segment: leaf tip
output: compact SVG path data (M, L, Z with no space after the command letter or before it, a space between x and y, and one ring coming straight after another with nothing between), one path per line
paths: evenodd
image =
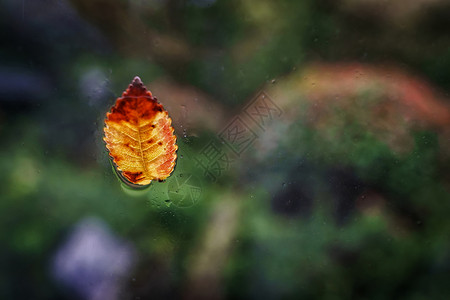
M150 91L148 91L139 76L135 76L128 88L122 95L123 97L130 96L152 96Z
M135 86L143 85L143 83L139 76L135 76L132 82L132 85Z

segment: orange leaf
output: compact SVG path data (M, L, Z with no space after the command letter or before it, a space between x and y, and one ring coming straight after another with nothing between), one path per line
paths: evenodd
M140 78L136 76L128 88L116 102L111 111L106 114L104 133L104 140L115 165L120 175L132 184L140 186L149 185L152 180L163 180L169 177L174 168L177 156L176 152L178 148L170 118L164 108L143 84Z

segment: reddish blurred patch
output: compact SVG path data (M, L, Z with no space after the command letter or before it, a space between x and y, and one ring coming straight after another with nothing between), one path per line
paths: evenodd
M413 143L411 129L429 129L437 132L443 145L447 148L450 122L450 107L441 95L427 82L398 68L368 65L356 63L340 63L334 64L316 63L282 80L271 92L273 96L284 108L292 118L306 118L308 124L320 132L327 134L327 130L331 128L340 129L332 132L331 139L338 140L340 134L346 134L348 126L357 124L361 129L369 132L387 144L395 151L402 152L410 150Z
M396 101L404 110L402 114L407 119L422 122L440 127L450 124L450 113L449 106L442 102L439 95L436 92L427 82L419 78L406 73L402 70L390 67L377 67L355 63L351 64L316 64L310 66L304 70L305 79L301 83L303 91L307 94L309 99L316 100L327 98L331 96L337 96L341 99L357 95L363 92L373 92L381 94L386 100L384 105L394 105ZM380 110L390 111L389 107L379 108Z

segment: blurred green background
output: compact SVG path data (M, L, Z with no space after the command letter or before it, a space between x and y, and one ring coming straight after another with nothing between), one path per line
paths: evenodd
M444 0L379 1L369 0L270 1L266 0L2 0L0 6L0 251L0 299L448 299L450 295L450 3ZM179 145L177 168L167 182L156 182L146 191L128 190L115 176L102 140L104 115L137 74L164 106L172 118ZM121 243L127 243L129 265L110 269L100 264L92 245L73 233L79 228L94 232L98 225ZM240 155L233 154L219 136L238 115L257 137ZM262 128L245 113L262 91L279 110ZM205 161L204 151L212 140L230 161L212 177L198 164ZM61 272L57 257L71 237L76 236L70 246L78 254L62 259L74 268ZM196 192L177 189L186 177ZM99 241L113 254L116 246ZM105 265L116 266L114 258Z

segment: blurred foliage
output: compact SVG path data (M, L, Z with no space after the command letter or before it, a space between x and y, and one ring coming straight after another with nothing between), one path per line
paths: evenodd
M0 5L0 36L3 42L0 51L0 260L0 299L78 299L70 290L51 278L49 267L52 257L75 223L86 216L99 216L119 235L135 244L139 260L119 299L190 297L289 299L307 298L330 299L362 298L367 299L447 299L449 294L450 254L448 117L434 125L432 116L410 118L409 111L376 79L362 76L372 89L354 89L358 92L342 93L339 101L329 95L316 100L297 79L312 76L301 72L311 61L355 62L383 67L392 64L405 71L408 80L418 74L442 102L436 109L449 112L447 94L450 88L449 4L441 1L378 4L368 1L236 1L208 0L126 1L122 0L22 1L4 0ZM181 119L174 119L180 155L174 175L195 174L202 186L201 200L190 208L180 208L167 197L167 182L155 183L146 191L127 191L115 177L102 142L103 116L135 74L170 95L184 85L193 86L211 96L205 99L223 110L209 113L234 116L258 90L280 87L272 100L282 102L284 115L265 132L259 131L259 140L213 183L195 163L203 147L218 134L211 128L198 128L195 136ZM344 86L319 74L317 81L341 90ZM422 108L435 107L434 99L423 97ZM405 78L384 75L394 86ZM172 83L163 89L156 80L169 78ZM375 111L393 102L394 110ZM263 150L266 139L272 150Z

